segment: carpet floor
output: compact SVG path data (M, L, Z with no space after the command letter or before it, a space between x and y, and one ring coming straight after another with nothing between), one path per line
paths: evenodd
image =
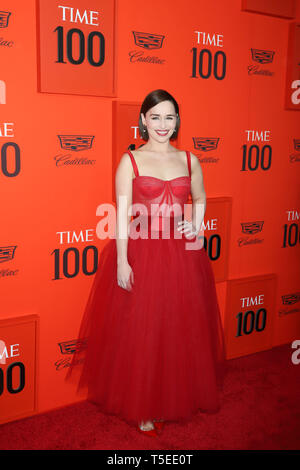
M300 365L292 364L291 357L293 350L289 343L266 351L234 359L228 360L228 369L222 394L222 408L217 414L205 414L200 412L189 422L185 425L166 423L161 436L154 438L145 436L119 418L101 413L94 404L85 401L20 420L0 425L0 450L93 450L97 449L108 450L146 450L154 449L183 450L187 449L214 450L300 450Z

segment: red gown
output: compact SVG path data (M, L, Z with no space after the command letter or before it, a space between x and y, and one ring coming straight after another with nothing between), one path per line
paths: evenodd
M136 425L141 420L163 419L167 421L185 422L199 411L216 413L220 408L220 392L225 374L225 347L223 330L217 298L213 271L205 248L194 250L185 250L185 243L194 239L181 234L181 238L175 238L172 222L178 215L169 213L170 237L164 238L162 225L156 225L141 228L140 233L153 236L128 238L127 258L134 275L134 283L131 291L126 290L117 284L117 250L115 239L110 239L102 251L79 331L78 345L87 343L87 347L77 347L65 380L72 380L75 376L79 377L77 390L88 387L88 400L98 405L100 411L121 417L130 424ZM151 203L170 205L176 203L182 206L187 203L191 187L191 166L190 153L186 151L189 176L182 176L166 181L155 177L139 175L137 165L132 153L128 150L134 169L132 204L142 203L149 209ZM163 216L166 222L168 215L166 211Z

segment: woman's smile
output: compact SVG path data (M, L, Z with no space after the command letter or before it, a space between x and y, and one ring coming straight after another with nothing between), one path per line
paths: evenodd
M168 134L169 130L167 130L163 131L159 130L154 131L159 135L164 136Z

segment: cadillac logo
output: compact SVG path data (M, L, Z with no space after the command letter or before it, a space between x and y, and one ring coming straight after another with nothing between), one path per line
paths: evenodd
M153 49L158 49L162 47L164 36L155 34L133 31L133 32L135 43L138 46L148 50Z
M9 18L11 14L10 12L0 11L0 28L6 28L8 25Z
M90 135L58 135L58 137L60 141L61 147L66 150L73 151L80 151L89 149L92 147L92 143L94 138L94 136Z
M242 227L242 232L246 234L250 234L252 235L262 231L263 223L265 222L261 221L257 221L255 222L241 223Z
M293 139L294 143L294 148L296 151L300 151L300 139Z
M274 51L255 49L251 48L252 60L258 62L262 64L269 63L270 63L274 60L273 59L275 53Z
M194 143L194 147L196 150L200 150L204 152L207 152L212 150L216 150L220 138L202 137L195 137L197 138L193 138Z
M299 302L300 298L300 292L296 293L295 293L287 295L283 295L282 298L282 303L285 305L291 305L296 303Z
M3 246L5 247L0 247L0 263L3 262L10 260L14 258L14 254L17 246Z
M62 354L74 354L74 353L85 349L87 345L87 338L82 338L84 339L72 340L59 343L58 344L59 346Z

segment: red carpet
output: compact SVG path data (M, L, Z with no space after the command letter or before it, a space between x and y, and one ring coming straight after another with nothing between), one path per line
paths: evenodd
M206 415L199 412L187 425L166 424L161 437L153 438L142 435L119 418L105 415L98 411L95 405L88 402L82 402L53 411L0 426L0 450L31 449L54 450L89 449L121 450L126 449L155 449L182 450L186 449L233 450L285 450L300 449L300 365L294 365L291 361L291 355L294 350L288 344L267 351L228 361L228 371L222 396L222 408L219 413Z

